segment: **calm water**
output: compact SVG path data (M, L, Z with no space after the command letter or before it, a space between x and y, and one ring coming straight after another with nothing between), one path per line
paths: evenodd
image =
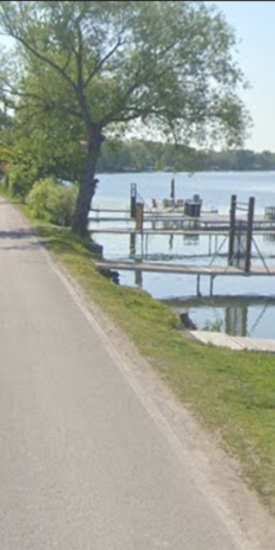
M166 300L179 312L188 311L193 322L201 329L214 324L222 330L230 333L265 338L275 338L275 277L216 277L214 284L214 295L223 298L209 300L209 277L201 277L201 291L205 298L201 300L196 299L196 277L185 275L142 274L142 280L136 280L135 274L130 272L120 272L120 282L124 285L139 285L157 299ZM155 173L101 175L97 193L93 205L102 208L129 208L130 183L136 183L138 192L149 206L153 198L160 202L165 198L169 198L171 177L175 177L176 185L176 199L187 199L198 193L203 200L203 209L217 208L220 213L228 213L231 195L236 193L238 201L247 203L250 196L254 196L256 201L255 205L257 214L264 214L264 206L275 206L275 172L231 173L200 173L190 176L184 172L176 175L161 172ZM208 256L209 248L209 238L203 235L198 238L178 236L172 239L168 236L150 236L144 244L150 255L149 259L166 261L177 263L181 262L208 266L212 258ZM129 236L121 235L117 236L98 234L95 239L104 246L104 257L108 259L129 259ZM263 237L258 237L257 244L268 264L275 264L275 242ZM215 246L220 249L220 254L226 254L228 244L221 235L216 243L212 236L212 252ZM225 264L226 259L221 256L214 259L215 264ZM257 251L255 246L253 264L261 264L261 260L257 259ZM137 252L141 251L141 242L137 241ZM103 226L114 226L113 222Z

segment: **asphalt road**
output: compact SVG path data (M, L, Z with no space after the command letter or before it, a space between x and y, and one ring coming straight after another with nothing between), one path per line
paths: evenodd
M238 550L247 548L238 538L232 527L205 494L189 471L189 460L185 461L155 411L147 405L141 389L137 390L106 345L104 337L97 328L93 315L89 316L44 250L13 207L1 198L0 203L0 484L0 550Z

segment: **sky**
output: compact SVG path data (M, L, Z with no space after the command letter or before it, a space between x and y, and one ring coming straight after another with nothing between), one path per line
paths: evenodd
M250 133L250 137L246 140L245 147L260 152L264 150L269 150L275 152L275 1L218 1L205 3L216 5L225 16L228 23L235 29L237 38L239 42L236 58L250 84L250 89L241 94L253 120L253 127Z

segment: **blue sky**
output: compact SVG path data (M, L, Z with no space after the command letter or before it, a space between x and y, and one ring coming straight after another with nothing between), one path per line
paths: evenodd
M236 34L240 42L236 58L250 83L251 89L243 93L242 96L252 116L254 126L251 132L251 136L246 143L246 147L259 151L266 150L275 151L275 1L218 1L216 2L207 2L207 4L215 4L226 17L227 22L235 28Z

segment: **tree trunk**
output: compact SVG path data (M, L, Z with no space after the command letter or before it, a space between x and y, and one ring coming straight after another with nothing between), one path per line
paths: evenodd
M93 129L90 135L88 145L88 151L86 163L83 172L80 183L76 206L73 219L72 228L73 232L81 236L86 236L88 232L88 217L91 206L92 199L95 193L97 180L95 178L96 166L100 153L101 145L104 140L104 138L100 131Z

